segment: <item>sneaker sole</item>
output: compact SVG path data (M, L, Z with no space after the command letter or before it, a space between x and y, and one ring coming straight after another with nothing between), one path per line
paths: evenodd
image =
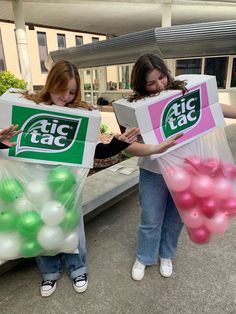
M144 277L144 275L140 277L137 277L132 274L132 279L136 281L141 281Z
M173 272L172 272L169 274L163 273L160 269L160 273L162 277L167 278L171 277Z
M41 289L41 296L44 297L49 297L50 296L55 292L56 288L56 282L54 286L52 289L51 289L47 291L42 291Z
M76 284L75 286L73 282L73 286L76 292L81 293L85 292L87 290L88 284L88 280L85 285L81 287L77 287Z

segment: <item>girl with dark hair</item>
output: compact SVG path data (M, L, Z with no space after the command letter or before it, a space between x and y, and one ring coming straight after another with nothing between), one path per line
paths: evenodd
M160 274L165 277L170 277L173 271L172 260L175 256L179 237L183 226L180 216L170 193L162 176L159 168L158 159L151 159L150 156L146 157L143 153L145 145L135 141L127 150L137 156L141 156L138 163L140 168L139 193L140 199L140 204L142 209L141 216L141 220L138 231L138 240L136 254L136 259L132 269L132 279L141 281L144 276L146 267L157 263L158 256L160 259ZM132 102L145 97L158 95L161 91L171 89L176 90L180 90L184 93L187 91L185 82L174 79L171 75L169 70L163 60L158 56L152 53L146 53L138 58L133 67L131 78L131 84L134 94L128 98ZM221 104L223 113L226 118L236 118L236 107Z

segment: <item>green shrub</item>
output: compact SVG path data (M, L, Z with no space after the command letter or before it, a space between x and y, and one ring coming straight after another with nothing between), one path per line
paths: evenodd
M133 157L135 156L131 153L125 150L124 150L121 152L125 159L128 159Z
M27 83L23 80L19 79L13 74L9 71L3 71L1 72L0 73L0 96L4 93L10 88L13 88L26 89L27 85Z
M100 132L103 133L108 133L108 129L109 129L108 125L104 124L101 124L100 127Z

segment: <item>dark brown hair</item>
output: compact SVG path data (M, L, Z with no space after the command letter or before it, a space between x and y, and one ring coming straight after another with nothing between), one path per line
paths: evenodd
M149 96L149 92L146 89L146 79L148 74L155 69L159 70L163 74L167 77L167 85L166 89L179 89L183 91L183 93L187 91L186 86L185 88L186 83L184 81L176 80L172 77L170 71L163 60L155 54L151 53L147 53L140 56L135 63L132 70L131 77L131 87L135 93L129 96L127 100L132 101L140 99Z

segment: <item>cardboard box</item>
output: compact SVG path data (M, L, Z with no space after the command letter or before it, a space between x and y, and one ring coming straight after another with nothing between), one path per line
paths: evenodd
M21 94L9 90L0 97L0 128L4 128L12 124L18 124L23 132L14 139L17 143L16 147L0 151L0 158L8 158L21 161L49 164L63 164L80 167L91 168L93 163L95 148L97 144L101 120L100 112L96 110L92 111L55 106L51 106L43 104L37 104L24 98Z
M113 102L113 106L117 117L118 122L121 126L128 127L138 127L145 143L157 144L170 137L178 133L184 133L184 136L178 140L178 144L167 151L173 150L200 136L207 133L217 127L221 127L225 126L224 118L218 100L218 92L215 77L206 75L181 75L175 79L186 80L188 92L183 95L181 90L174 90L162 91L159 95L147 97L138 101L130 102L126 99L121 99Z

